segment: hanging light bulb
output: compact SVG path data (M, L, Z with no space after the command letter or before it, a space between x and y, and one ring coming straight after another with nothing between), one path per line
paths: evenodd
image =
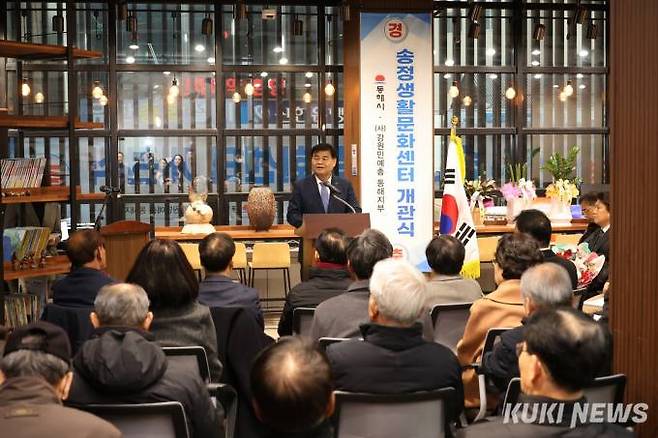
M232 99L235 104L236 102L236 104L241 102L241 96L239 92L237 91L235 91L232 96Z
M137 33L138 32L133 32L132 35L131 39L131 43L129 45L129 49L134 50L138 50L139 48Z
M29 85L28 80L27 78L24 78L23 81L21 88L21 92L22 96L26 97L30 95L31 91L31 89Z
M462 101L462 102L464 105L465 106L470 106L472 103L472 98L469 96L465 96Z
M177 80L174 76L174 79L172 80L172 84L170 88L169 89L169 96L173 96L173 98L174 98L178 97L180 92Z
M209 12L204 19L203 18L201 26L202 30L202 34L208 36L212 35L213 31L213 22Z
M102 106L106 106L108 104L108 100L107 96L103 95L99 98L99 102Z
M248 96L252 96L254 93L254 86L250 80L245 86L245 94Z
M308 91L306 91L303 96L303 101L308 104L309 102L310 104L312 100L312 96L310 92Z
M513 86L509 86L511 87L508 87L505 93L506 98L510 100L514 99L516 95L516 92Z
M335 88L332 82L332 80L329 80L324 89L326 95L329 96L333 96L335 92Z
M171 94L169 94L166 99L167 103L171 105L175 103L176 101L176 96L174 96Z
M40 104L44 102L45 98L44 94L41 92L37 92L34 97L35 103Z
M100 99L103 94L103 91L100 85L100 82L98 81L94 81L94 86L92 90L92 94L93 98L98 99Z
M455 98L459 96L459 90L457 81L453 81L451 86L449 89L449 95L451 98Z
M569 97L574 94L574 89L572 85L572 83L569 79L569 81L567 81L567 84L564 89L564 92L567 97Z
M561 91L559 94L559 99L561 102L565 102L567 98L567 95L565 91Z
M64 18L59 11L57 14L52 17L52 27L53 31L59 34L63 33L64 31L65 26L65 22Z

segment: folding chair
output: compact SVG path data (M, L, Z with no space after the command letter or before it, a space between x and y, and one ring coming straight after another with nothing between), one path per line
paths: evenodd
M482 420L486 415L487 405L486 377L481 367L481 362L472 364L473 367L478 375L478 381L480 404L479 411L474 421ZM492 351L499 337L510 328L492 328L488 330L485 340L484 346L480 357L482 358L487 353Z
M462 339L467 321L470 315L470 308L473 303L456 303L454 304L438 304L432 307L430 314L434 330L434 341L449 347L456 355L456 347L458 342Z
M195 369L201 379L205 383L210 383L210 376L209 363L205 349L201 346L186 346L184 347L162 347L163 350L169 362L175 362L183 364L186 369Z
M355 338L347 338L325 337L321 337L318 341L319 346L321 350L326 352L327 348L331 345L337 343L350 340L353 339L357 339Z
M309 335L315 311L315 308L298 307L298 308L293 309L293 334L298 335Z

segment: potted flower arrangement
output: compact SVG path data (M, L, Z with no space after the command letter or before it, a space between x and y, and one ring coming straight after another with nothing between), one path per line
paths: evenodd
M553 178L553 182L546 188L546 196L552 200L551 211L550 217L552 222L569 224L572 217L570 208L572 200L580 194L577 185L580 181L577 177L574 177L579 147L573 145L568 151L566 157L557 151L551 155L546 163L542 168L551 174Z
M507 203L507 221L511 224L519 213L523 210L529 207L532 201L536 196L535 186L532 180L527 178L527 165L517 163L516 165L508 164L508 168L510 176L510 181L503 185L500 190Z
M464 185L467 198L470 200L470 207L475 225L481 225L484 214L484 209L488 201L490 203L501 194L497 187L494 179L486 179L486 175L482 174L477 180L465 180Z

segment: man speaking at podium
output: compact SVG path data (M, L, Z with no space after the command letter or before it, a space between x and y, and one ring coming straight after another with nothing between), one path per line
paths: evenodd
M301 226L304 214L331 213L360 213L361 209L358 204L351 183L345 179L331 174L337 163L337 155L333 146L326 143L321 143L313 146L311 162L313 174L295 182L287 213L287 222L297 228Z

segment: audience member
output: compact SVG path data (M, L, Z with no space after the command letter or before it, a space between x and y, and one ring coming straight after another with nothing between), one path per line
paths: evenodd
M605 255L605 262L603 268L595 278L589 285L586 293L582 299L586 299L601 292L605 283L608 278L608 274L610 259L609 247L610 213L610 203L609 194L605 192L598 193L593 214L593 221L600 227L587 237L583 242L588 244L590 250L599 255Z
M370 295L368 307L370 322L359 326L364 340L351 340L330 345L327 350L336 389L354 392L381 393L390 394L429 390L447 387L455 388L458 395L455 402L459 409L451 412L449 418L455 421L463 404L463 388L461 378L461 368L454 353L442 344L424 341L422 324L417 321L424 306L426 282L422 274L406 261L398 259L388 259L376 263L370 282Z
M604 423L582 423L579 415L574 417L574 405L587 403L583 390L592 383L606 357L609 343L608 334L604 327L582 313L571 308L542 309L530 316L525 328L525 341L517 346L522 392L519 403L527 403L526 413L520 408L516 414L512 414L514 406L506 406L503 413L508 415L507 422L501 416L460 430L458 436L466 438L511 437L629 437L634 435L620 426ZM554 422L548 421L549 416L540 414L551 408ZM607 414L603 413L599 418L606 418Z
M254 409L258 418L270 428L272 437L306 438L328 438L334 436L328 420L334 410L334 399L330 368L325 356L310 340L300 337L284 337L277 343L264 350L256 359L251 370L251 382Z
M516 352L516 345L523 341L525 330L525 319L537 310L554 308L571 305L573 295L569 278L567 273L560 265L553 263L543 263L527 269L521 277L521 292L525 317L521 325L502 334L499 342L492 351L485 354L482 359L482 371L490 378L501 394L504 394L511 379L519 376L518 362Z
M457 345L458 360L462 366L467 366L479 360L487 333L490 328L507 327L515 327L519 326L524 315L523 303L520 290L520 278L527 269L542 262L542 256L538 245L530 236L519 233L503 235L497 246L494 259L494 273L497 289L481 299L474 302L470 310L470 314L463 337ZM465 394L465 406L469 408L479 406L478 378L474 370L469 368L463 372L463 378Z
M217 415L204 384L195 371L176 361L168 362L164 353L148 331L154 318L153 313L149 311L149 299L144 289L134 284L121 283L104 287L98 294L90 319L96 330L94 336L84 344L73 360L75 378L70 395L70 402L76 405L119 403L142 403L166 401L179 401L184 406L193 436L198 437L218 437L220 430Z
M368 315L369 289L369 280L375 264L381 260L391 257L393 248L387 237L379 231L372 229L368 229L351 241L347 248L348 269L357 280L349 285L346 292L321 303L316 309L311 329L311 339L318 339L322 337L356 337L360 335L359 328L360 323L367 322Z
M258 291L233 280L231 274L233 266L232 260L236 250L232 237L225 233L212 233L205 237L199 244L199 251L201 263L206 272L206 276L199 286L199 302L210 307L246 307L251 311L261 327L265 326L259 298Z
M426 249L426 257L433 274L427 285L427 292L424 306L430 310L434 305L441 304L472 302L483 297L482 290L477 281L460 276L465 256L465 249L462 243L454 237L449 235L442 235L432 238Z
M293 311L299 307L316 307L322 302L345 292L351 281L347 265L346 247L348 242L346 235L342 230L335 228L330 228L322 231L315 241L315 257L314 266L309 269L309 279L295 286L289 293L286 299L278 328L278 334L282 336L291 335L293 328Z
M53 301L56 305L75 307L93 307L96 295L103 286L114 283L113 279L102 271L106 266L106 251L103 238L97 230L81 230L72 234L66 242L66 253L72 265L70 274L53 284Z
M222 372L222 365L218 358L216 333L213 321L208 307L198 303L198 283L193 270L182 249L176 242L167 240L151 240L140 252L127 278L126 282L137 284L146 290L150 301L150 305L155 317L151 330L157 342L162 346L203 346L209 359L212 382L219 382Z
M40 321L15 329L8 339L0 365L0 428L2 436L17 438L47 437L52 438L85 438L89 437L110 438L118 438L122 435L113 425L88 413L62 406L62 400L67 398L72 380L72 373L70 369L70 357L71 351L67 335L62 329L49 323Z
M530 235L538 244L545 261L548 262L558 264L564 268L567 272L571 281L572 289L576 289L578 284L578 275L576 267L574 263L556 255L550 247L552 228L550 220L543 212L535 209L529 209L521 212L515 219L516 227L517 231Z
M587 229L581 237L578 243L581 243L587 239L593 232L600 228L594 221L595 206L597 199L597 194L593 192L589 192L581 196L579 200L580 207L582 212L584 216L588 222Z

